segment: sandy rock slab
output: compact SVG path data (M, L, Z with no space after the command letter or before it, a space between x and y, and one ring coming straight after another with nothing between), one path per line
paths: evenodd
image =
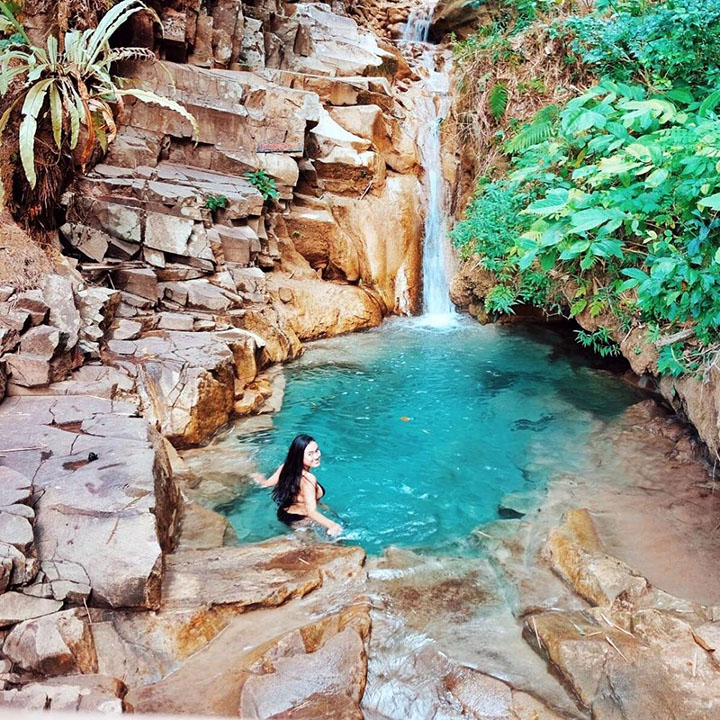
M595 720L630 718L634 720L700 720L720 716L719 662L714 653L720 645L720 625L718 610L681 600L653 587L629 567L605 554L588 511L574 510L566 513L562 526L551 533L546 548L552 568L594 605L585 611L543 612L527 617L524 629L525 638L552 666Z
M0 408L0 437L7 438L0 446L12 450L1 456L6 467L33 479L35 494L34 551L43 570L40 576L25 570L23 582L36 581L27 591L36 596L78 602L89 596L90 604L155 608L159 603L163 550L173 547L181 499L169 471L166 455L142 417L137 417L135 404L88 396L67 396L29 396L9 398ZM22 575L19 561L14 573Z
M216 660L221 666L238 652L244 652L250 640L244 639L238 646L224 646L228 625L243 619L253 644L267 631L270 639L280 632L286 611L298 599L326 595L331 587L351 585L364 578L362 549L283 539L239 547L223 547L210 550L184 550L168 556L160 610L152 613L94 610L92 629L101 673L124 678L137 695L132 703L145 711L201 712L193 703L206 702L208 695L195 695L198 683L213 683L214 693L226 692L215 687L216 677L201 674L194 658L219 642L225 648ZM308 614L292 615L291 628L308 623ZM326 616L332 607L329 602L316 612ZM267 627L251 619L270 617ZM184 673L191 673L195 680L189 683ZM232 704L237 708L237 696Z
M0 692L0 707L14 708L26 710L89 711L108 713L121 713L124 708L123 698L126 692L124 684L119 679L93 674L73 675L60 678L48 678L42 681L30 683L19 689L13 689Z

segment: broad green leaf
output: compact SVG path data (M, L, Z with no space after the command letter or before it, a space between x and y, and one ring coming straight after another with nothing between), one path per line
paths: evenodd
M648 275L644 272L638 268L626 268L621 271L623 275L628 277L633 278L639 281L644 281L648 279Z
M700 105L698 112L700 114L705 114L709 111L714 110L716 106L720 103L720 90L715 90L714 92L710 93Z
M641 163L636 161L630 161L626 160L620 155L615 155L608 158L601 159L598 165L600 172L606 175L615 175L626 172L641 165Z
M575 212L570 214L570 232L577 233L585 232L601 225L616 216L612 211L600 208L591 208Z
M720 248L718 248L715 253L714 258L714 262L718 264L720 264Z
M666 181L669 176L669 171L664 168L658 168L645 178L645 184L649 187L653 188L657 187L661 184Z
M701 199L697 204L699 208L708 208L716 211L720 211L720 193L717 193L708 197Z
M37 181L34 163L34 147L37 124L37 117L43 105L48 88L54 80L47 79L39 82L30 89L25 97L22 109L23 120L20 125L19 134L19 146L22 165L28 182L33 189Z
M564 260L573 260L583 253L590 247L590 240L582 240L573 243L565 250L560 254L559 259Z
M62 132L63 114L62 101L56 84L52 83L49 87L49 92L51 119L53 134L54 139L59 150L61 149L62 139Z
M574 317L583 311L587 306L587 299L583 298L573 303L570 309L570 317Z
M546 197L533 203L522 212L543 217L557 213L565 209L569 198L569 193L567 189L561 188L556 188L549 191Z

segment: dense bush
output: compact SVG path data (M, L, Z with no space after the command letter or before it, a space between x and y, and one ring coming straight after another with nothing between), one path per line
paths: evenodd
M486 298L488 311L508 312L516 302L532 302L547 309L557 309L557 298L569 285L575 289L570 315L588 310L594 316L611 312L627 329L634 323L647 323L657 335L693 326L695 343L664 345L659 369L676 374L696 365L700 355L715 342L720 321L720 257L717 213L720 209L720 121L716 112L720 91L696 98L687 90L652 95L645 88L606 80L566 105L552 125L550 137L517 152L510 178L481 186L464 219L454 230L454 240L467 253L479 253L483 266L496 273L501 287Z
M638 80L656 88L668 88L674 83L713 86L720 78L720 56L718 44L720 33L720 0L671 0L655 5L638 0L626 4L623 10L606 15L591 14L580 17L573 17L563 23L562 27L569 29L575 37L572 46L580 59L599 74L626 81Z

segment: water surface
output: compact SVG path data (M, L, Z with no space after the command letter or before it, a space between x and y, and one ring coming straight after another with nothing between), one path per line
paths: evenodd
M541 492L554 472L582 472L591 461L584 451L590 433L641 398L638 391L614 376L585 367L583 359L560 352L561 340L548 330L482 326L464 318L445 328L424 326L421 319L395 319L372 331L311 343L303 357L286 367L287 386L282 410L274 416L274 429L234 439L240 450L252 453L260 470L269 475L282 461L293 436L302 431L316 438L324 455L316 475L327 491L325 512L343 524L349 540L374 554L391 545L434 551L457 547L477 525L498 518L498 506L506 492ZM277 521L268 489L253 488L226 511L241 540L258 541L288 530Z

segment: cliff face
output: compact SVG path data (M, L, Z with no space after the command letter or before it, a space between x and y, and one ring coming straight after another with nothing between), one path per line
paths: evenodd
M409 313L417 306L421 223L418 180L419 166L410 123L393 97L395 82L411 74L399 52L382 48L374 36L358 28L353 20L321 4L295 4L286 10L271 3L244 9L240 2L219 2L210 15L196 2L161 10L166 31L156 42L139 19L130 44L153 44L166 61L161 65L140 65L125 69L136 84L179 101L196 117L200 134L193 141L189 124L159 106L136 103L124 110L121 130L104 161L75 185L68 195L64 236L93 280L110 271L114 286L148 301L142 309L122 299L119 315L139 320L145 329L167 326L166 313L186 312L196 330L245 326L244 317L255 308L268 308L285 333L304 339L376 325L385 313ZM268 202L260 191L264 174L276 184L278 203Z

